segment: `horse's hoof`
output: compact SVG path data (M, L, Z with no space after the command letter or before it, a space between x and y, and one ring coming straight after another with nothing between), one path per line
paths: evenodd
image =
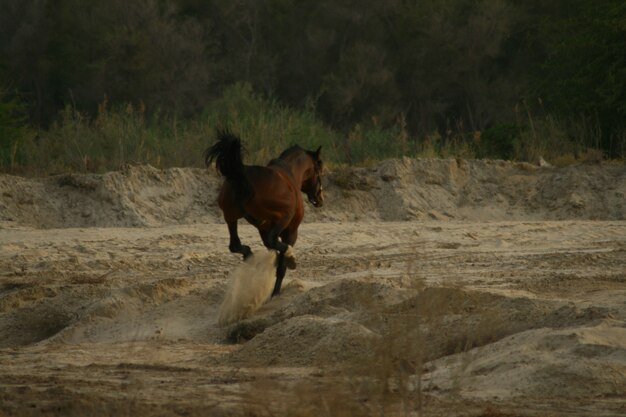
M288 269L292 270L296 269L296 264L295 257L293 253L293 248L289 245L287 249L284 253L284 258L285 264Z
M291 256L293 257L285 257L285 265L288 269L292 270L296 269L296 264L295 257Z

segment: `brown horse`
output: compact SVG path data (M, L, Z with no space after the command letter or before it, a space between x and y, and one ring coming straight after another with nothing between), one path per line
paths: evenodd
M250 247L242 244L237 233L237 223L242 217L258 229L265 247L278 251L276 266L276 279L272 296L279 294L282 282L287 268L295 270L296 264L292 249L297 239L298 228L304 216L304 207L301 192L305 193L313 206L320 208L323 204L321 177L323 166L320 156L321 147L314 152L305 150L296 145L284 150L279 157L270 161L266 167L244 165L242 159L242 146L239 138L228 131L217 131L217 143L205 151L205 162L208 167L215 161L217 169L226 179L220 191L218 202L228 226L230 237L229 250L234 253L242 253L244 260L252 254Z

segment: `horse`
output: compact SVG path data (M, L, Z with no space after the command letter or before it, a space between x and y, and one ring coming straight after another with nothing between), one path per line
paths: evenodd
M206 166L210 167L214 161L218 171L225 179L218 196L218 203L228 228L230 239L229 252L242 254L244 260L253 255L250 247L241 243L237 229L238 220L243 218L258 229L264 245L268 248L278 252L276 263L276 277L272 297L280 293L281 285L287 269L296 269L296 263L292 248L298 238L298 228L304 216L304 205L301 192L305 194L312 205L317 208L322 207L324 202L322 182L323 163L320 158L321 146L315 151L306 150L297 145L292 146L284 150L279 157L270 161L267 166L244 165L242 157L242 146L240 138L228 131L217 131L217 143L205 151L204 157Z

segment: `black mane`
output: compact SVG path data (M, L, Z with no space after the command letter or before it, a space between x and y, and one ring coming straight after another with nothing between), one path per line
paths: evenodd
M291 154L298 151L305 152L305 150L301 147L298 145L293 145L283 151L279 156L278 159L284 159Z

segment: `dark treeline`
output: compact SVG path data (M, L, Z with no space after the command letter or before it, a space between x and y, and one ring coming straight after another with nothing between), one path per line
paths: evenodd
M626 3L622 0L356 0L0 0L0 136L0 145L7 147L10 134L24 124L47 130L68 105L93 117L105 100L112 105L130 103L147 113L188 120L200 117L232 85L245 82L257 94L294 109L312 110L318 119L345 136L356 126L401 126L411 140L421 141L436 131L443 138L480 131L496 137L519 136L515 129L534 129L533 120L559 120L563 137L602 149L608 156L624 156L626 136Z

